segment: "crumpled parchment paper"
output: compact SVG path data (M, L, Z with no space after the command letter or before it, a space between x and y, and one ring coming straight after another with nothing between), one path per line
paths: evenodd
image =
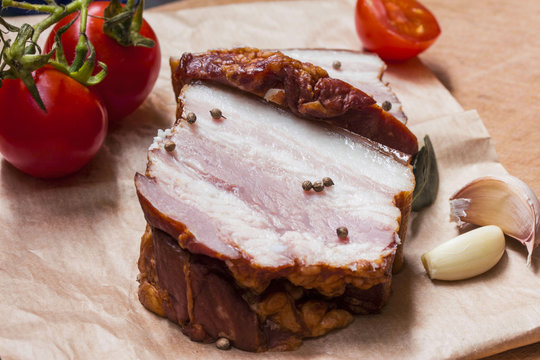
M361 49L354 29L352 0L263 2L167 12L147 12L145 16L158 34L163 54L161 74L152 95L135 113L113 128L97 157L79 173L60 180L44 181L26 176L2 160L0 166L0 354L1 359L303 359L467 359L485 356L540 340L540 280L537 250L531 268L525 267L526 249L512 239L507 239L507 250L499 264L488 273L466 281L444 282L428 280L420 260L421 254L458 234L457 226L449 221L448 197L469 180L482 175L506 173L497 158L488 133L475 111L464 111L432 74L417 60L390 66L385 76L402 102L411 128L420 140L428 133L437 153L441 182L436 204L412 217L405 248L406 265L403 271L394 277L392 294L381 314L357 317L348 328L308 341L295 352L254 354L234 350L223 352L210 345L191 342L177 326L145 310L137 299L137 266L140 238L146 225L133 186L134 173L145 169L146 151L158 129L168 127L173 123L175 104L170 81L169 56L180 56L182 52L245 45L263 48L317 47Z

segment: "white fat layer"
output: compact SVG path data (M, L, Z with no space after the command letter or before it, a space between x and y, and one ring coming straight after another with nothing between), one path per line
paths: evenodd
M191 111L197 115L197 122L192 125L182 122L166 135L177 144L176 151L168 153L163 149L164 137L157 136L149 156L151 162L150 173L171 196L206 213L214 221L219 231L220 240L237 249L253 262L266 267L287 265L297 262L305 265L322 264L353 269L360 260L376 261L384 253L395 246L395 234L399 225L400 211L393 204L394 196L403 191L412 191L414 180L410 168L389 155L384 154L361 137L331 126L301 119L261 100L236 92L220 88L198 84L184 87L181 97L185 112ZM317 181L326 176L331 177L336 184L320 193L302 191L303 180ZM335 228L346 225L350 237L345 241L338 239ZM208 112L213 108L219 108L226 119L213 120Z
M292 49L281 51L286 55L303 62L307 62L320 67L327 71L330 77L342 80L365 92L374 98L380 107L384 101L390 102L392 106L389 112L401 122L406 123L407 119L402 111L402 107L398 99L389 86L381 81L382 74L387 65L375 54L363 53L361 57L357 52L338 50L333 51L329 50ZM338 70L333 67L334 61L340 61L340 66Z
M168 137L172 134L172 129L168 129L162 130L163 129L158 129L157 137L156 135L153 139L153 143L150 146L148 150L152 150L159 149L160 146L165 140Z

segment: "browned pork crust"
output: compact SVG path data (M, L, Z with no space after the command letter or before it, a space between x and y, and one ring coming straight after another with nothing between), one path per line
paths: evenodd
M387 280L367 289L360 289L350 284L341 296L330 299L312 290L307 290L283 279L275 281L260 294L238 286L224 262L204 255L191 254L180 247L175 239L160 230L148 226L142 239L139 263L140 277L139 297L144 306L150 310L180 325L184 333L194 341L211 342L220 337L228 338L234 346L247 351L293 350L301 344L303 338L321 336L332 330L346 326L352 321L352 313L369 313L379 311L388 295L390 287L390 274L386 274Z

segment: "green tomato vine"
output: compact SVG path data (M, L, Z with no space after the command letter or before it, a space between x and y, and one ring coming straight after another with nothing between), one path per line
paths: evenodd
M0 58L0 87L3 79L20 79L25 85L41 109L46 110L35 84L32 73L45 65L50 65L86 86L94 85L102 81L107 75L107 65L98 61L97 65L101 70L96 74L92 76L96 63L96 54L93 46L86 35L88 8L92 0L74 0L66 5L59 5L53 0L46 0L47 4L33 4L22 1L8 0L2 0L2 7L13 7L40 12L48 14L45 18L33 25L25 23L20 28L10 24L0 16L0 39L1 43ZM103 27L104 32L123 46L138 46L151 47L155 45L152 40L144 37L139 33L143 19L144 0L137 3L133 0L128 0L124 7L119 0L111 0L104 13L105 21ZM75 21L78 16L80 20L79 37L76 49L76 56L71 64L67 62L61 43L61 36ZM63 18L77 12L78 14L71 22L60 28L55 37L55 44L50 52L44 54L38 44L38 40L42 32Z

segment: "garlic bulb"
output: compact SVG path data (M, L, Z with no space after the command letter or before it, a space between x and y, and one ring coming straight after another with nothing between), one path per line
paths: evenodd
M502 176L488 176L479 178L467 184L450 198L451 216L460 225L464 222L482 226L487 225L498 225L505 234L516 239L526 246L528 252L527 265L530 265L534 248L540 244L540 202L531 188L518 178L508 175Z
M505 238L501 229L496 226L492 225L478 228L465 233L441 244L432 250L422 255L421 260L428 274L431 279L446 280L460 280L470 278L481 274L487 271L497 264L504 253L505 249Z

